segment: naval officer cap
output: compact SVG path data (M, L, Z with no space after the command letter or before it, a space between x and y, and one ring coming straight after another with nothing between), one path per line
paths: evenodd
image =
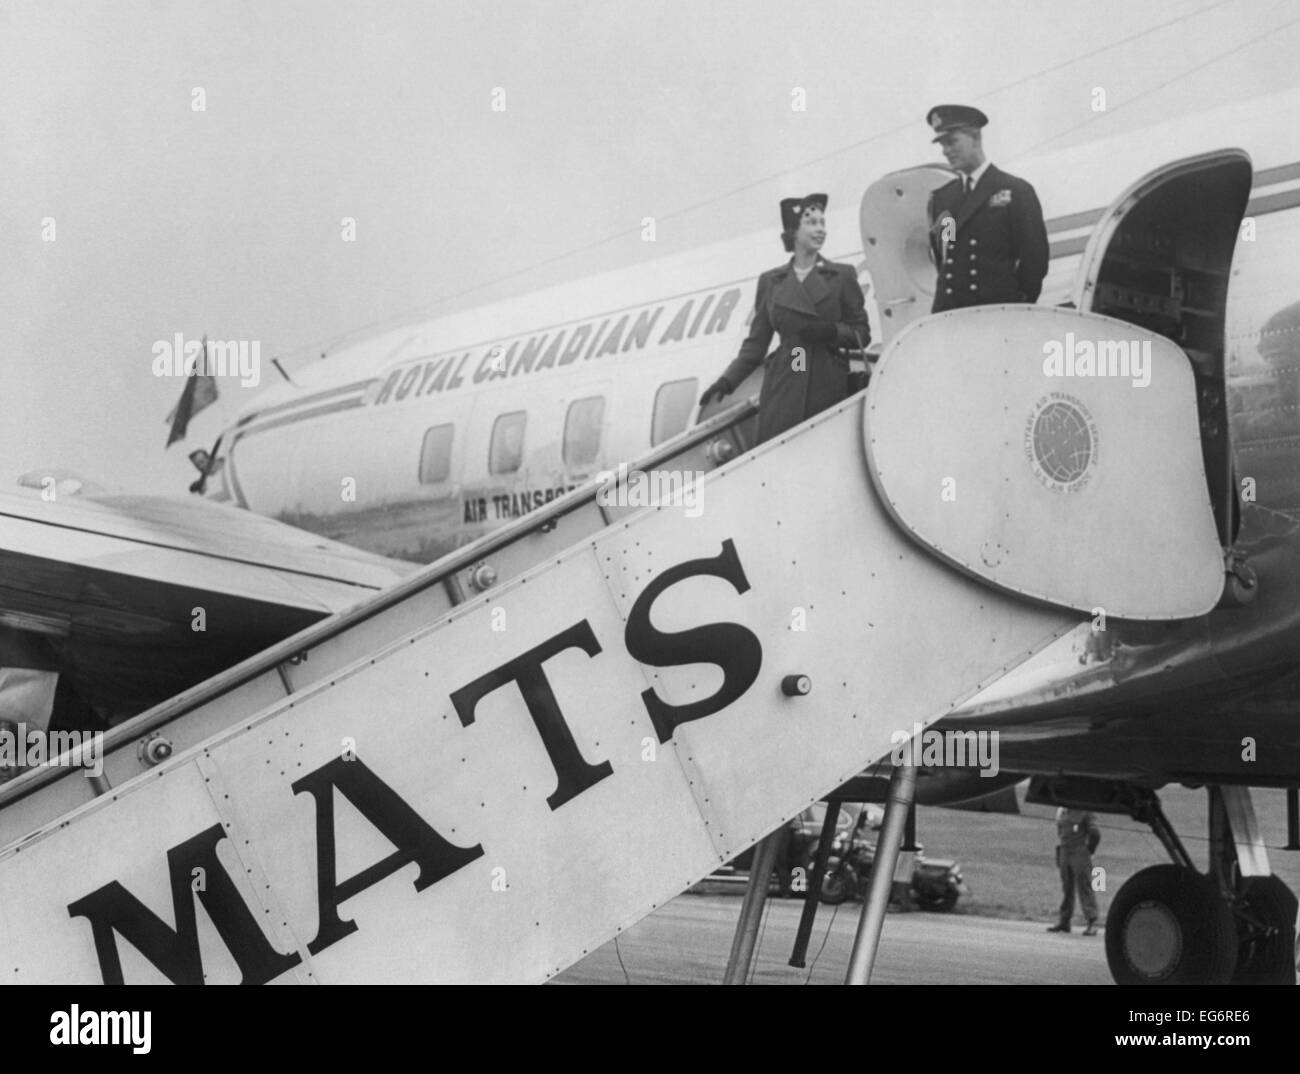
M925 120L935 134L934 142L938 142L944 135L952 131L962 129L973 130L983 128L988 122L988 117L981 111L973 107L960 105L940 105L931 109Z
M804 212L810 209L819 209L824 212L828 202L828 196L823 193L813 193L800 198L786 198L781 201L780 206L783 230L791 232L796 231L801 223Z

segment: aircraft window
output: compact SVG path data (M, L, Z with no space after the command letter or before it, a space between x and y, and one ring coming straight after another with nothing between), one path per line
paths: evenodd
M684 431L688 426L699 390L697 378L664 383L656 392L653 411L651 437L652 447Z
M507 474L516 472L522 464L524 435L527 415L523 410L500 415L495 421L490 444L489 472L493 474Z
M429 428L424 436L421 450L419 479L422 484L432 484L444 481L449 477L451 464L451 451L454 428L453 424L444 424Z
M569 406L569 411L564 420L564 466L590 466L600 453L600 432L605 423L605 396L593 395L586 399L575 399Z

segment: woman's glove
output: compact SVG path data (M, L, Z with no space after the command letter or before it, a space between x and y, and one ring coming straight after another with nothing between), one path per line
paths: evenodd
M735 390L735 386L725 377L719 377L704 393L701 397L699 405L703 407L708 405L711 399L716 398L720 400L731 394Z

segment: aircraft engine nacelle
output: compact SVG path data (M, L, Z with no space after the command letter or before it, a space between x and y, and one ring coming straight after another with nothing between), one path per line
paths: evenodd
M1179 618L1205 615L1216 605L1224 585L1223 557L1206 484L1192 366L1181 348L1162 336L1113 318L1060 308L1002 304L951 311L913 321L885 350L869 389L864 421L869 468L882 500L899 525L937 557L1000 588L1097 616Z

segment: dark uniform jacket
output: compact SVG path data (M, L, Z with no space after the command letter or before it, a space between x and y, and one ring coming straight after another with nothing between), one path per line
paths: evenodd
M1049 262L1049 246L1041 207L1031 184L989 165L969 195L964 194L962 180L958 178L933 192L929 204L931 245L939 272L932 312L992 303L1037 302ZM950 218L955 221L955 237L946 242L945 230L952 236L953 226L944 227L944 220Z
M759 276L753 322L737 356L722 375L736 387L767 357L760 397L757 438L760 443L847 398L848 360L836 348L862 348L870 341L869 324L855 270L850 266L821 259L801 283L795 274L792 261ZM817 321L836 324L835 344L804 344L799 332ZM803 371L794 368L796 346L803 348ZM768 356L766 352L774 334L780 334L780 346Z
M1057 817L1058 849L1065 856L1071 858L1091 854L1096 848L1100 840L1100 833L1093 813L1086 811L1069 809L1061 812Z

